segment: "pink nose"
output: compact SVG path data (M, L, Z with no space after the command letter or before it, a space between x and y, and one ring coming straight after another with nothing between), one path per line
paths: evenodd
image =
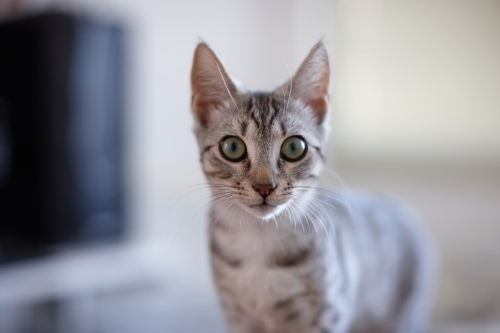
M253 185L254 190L260 194L263 198L265 198L269 195L270 195L272 191L276 188L276 185L272 184L255 184L257 185Z

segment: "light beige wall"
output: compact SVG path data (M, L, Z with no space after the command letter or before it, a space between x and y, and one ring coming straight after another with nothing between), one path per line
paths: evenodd
M335 62L333 136L331 152L336 154L337 169L350 185L385 193L399 195L418 208L436 244L440 259L441 276L436 286L436 316L440 319L481 320L498 320L500 313L499 275L500 239L499 187L500 163L500 0L339 0L336 24L337 45Z
M334 121L337 153L355 157L384 158L425 161L471 160L486 161L500 160L500 1L484 0L426 0L412 1L390 0L340 0L337 27L338 36L335 102L337 115Z

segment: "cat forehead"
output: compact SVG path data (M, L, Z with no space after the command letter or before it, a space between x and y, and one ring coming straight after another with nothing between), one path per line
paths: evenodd
M256 92L251 94L244 95L232 104L227 106L225 112L220 113L214 123L221 131L231 131L228 135L257 136L263 136L267 137L270 134L286 136L290 134L295 135L302 134L299 132L313 132L317 131L315 119L310 111L300 102L276 96L275 94L269 93Z
M286 121L286 106L284 102L272 96L272 94L260 93L254 93L247 96L246 95L243 101L244 110L239 118L239 126L242 134L244 135L248 133L254 134L260 134L260 136L264 136L278 130L285 131L287 126Z

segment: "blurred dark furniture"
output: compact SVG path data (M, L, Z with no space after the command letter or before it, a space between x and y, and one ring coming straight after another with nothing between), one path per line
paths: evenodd
M64 14L46 14L0 24L0 262L39 254L69 243L91 242L102 239L115 239L123 233L124 227L122 208L123 195L121 154L123 34L118 27Z

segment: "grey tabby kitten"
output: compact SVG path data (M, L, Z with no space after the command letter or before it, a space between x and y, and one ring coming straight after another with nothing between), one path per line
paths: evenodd
M200 149L202 167L213 189L213 204L210 227L211 258L215 279L231 333L347 332L360 333L390 332L411 333L424 331L428 313L431 272L431 262L426 242L404 207L390 200L352 192L331 192L314 187L323 165L328 130L327 113L328 107L329 65L327 49L320 41L311 51L291 80L272 92L250 92L236 86L212 50L203 42L195 50L191 79L193 112L196 120L195 131Z

